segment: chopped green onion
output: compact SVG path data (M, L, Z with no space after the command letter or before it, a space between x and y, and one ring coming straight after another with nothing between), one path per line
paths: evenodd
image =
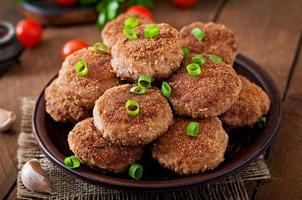
M124 26L127 28L132 29L136 28L139 24L139 21L134 17L128 17L124 22Z
M133 40L137 39L137 35L135 31L133 29L125 28L123 29L123 33L129 40Z
M108 51L108 46L101 42L96 42L92 47L95 52L100 53L107 53Z
M189 56L190 52L188 48L186 48L186 47L182 49L183 53L183 55L185 58Z
M147 39L153 38L157 36L158 36L159 32L159 29L157 25L152 25L144 29L144 38Z
M104 9L103 8L99 15L97 21L97 26L99 29L103 29L105 25L107 22L107 18L106 13Z
M195 56L192 58L192 63L197 63L195 64L201 65L205 63L206 61L204 57L201 55L199 54Z
M138 85L146 88L146 89L151 87L152 79L151 77L147 76L140 76L138 79Z
M197 28L192 29L191 33L195 36L195 38L199 41L203 40L205 38L205 34L200 28L196 27Z
M192 64L188 64L186 67L187 71L189 75L195 77L195 76L199 76L201 73L201 69L199 65L195 63L190 63Z
M138 94L145 94L147 89L145 87L141 86L135 86L131 88L130 91L131 93Z
M71 169L78 168L80 166L80 162L78 158L75 156L69 156L71 157L67 157L64 159L64 163L67 168Z
M108 21L112 20L113 19L118 15L120 8L120 3L117 1L109 1L109 3L107 5L107 11L106 9L107 13L106 11Z
M138 115L140 111L139 104L137 101L133 100L128 100L125 105L125 107L127 111L128 115L134 116Z
M222 62L222 58L217 55L213 54L210 54L209 57L213 62L217 63L221 63Z
M143 174L143 167L141 165L137 164L135 164L135 163L131 165L128 172L129 176L136 180L142 179L141 178Z
M76 63L75 68L75 70L78 76L82 77L86 76L89 72L89 69L86 63L84 62L86 61L80 60Z
M262 116L258 121L257 124L259 128L263 128L266 124L267 120L266 116Z
M172 91L170 86L167 82L163 82L161 87L161 91L163 95L167 98L170 98L171 94Z
M197 136L197 135L199 131L199 123L197 122L190 122L186 129L186 133L188 136L192 136L193 137Z

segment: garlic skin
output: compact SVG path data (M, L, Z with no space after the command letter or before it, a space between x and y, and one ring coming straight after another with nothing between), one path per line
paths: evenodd
M40 192L47 193L51 193L51 189L49 180L48 178L41 167L41 166L38 160L36 159L31 159L24 164L21 171L21 179L25 187L30 190L34 192Z
M3 132L9 130L14 122L15 122L16 118L16 116L13 112L0 108L0 132Z

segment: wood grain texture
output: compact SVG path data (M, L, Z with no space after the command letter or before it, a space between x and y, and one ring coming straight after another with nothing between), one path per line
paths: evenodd
M271 151L269 155L269 164L272 175L272 179L261 186L256 195L257 199L265 199L284 200L282 199L298 200L302 199L302 144L302 87L302 50L300 53L292 79L289 86L289 90L283 106L284 110L284 114L280 132L274 144L271 148Z
M199 1L199 3L195 7L188 9L181 9L174 6L173 5L171 0L157 0L154 7L154 11L155 21L158 22L166 22L170 24L176 28L179 29L188 24L193 22L194 21L213 21L216 15L218 15L219 9L223 4L225 0L209 0Z
M230 0L223 9L218 19L218 22L225 24L235 31L239 41L239 51L256 61L259 64L264 67L266 71L270 74L278 86L281 95L283 94L286 86L288 76L294 59L295 53L298 47L298 43L302 27L302 14L301 10L302 4L302 0L293 0L289 2L282 0L266 0L262 1L246 0Z

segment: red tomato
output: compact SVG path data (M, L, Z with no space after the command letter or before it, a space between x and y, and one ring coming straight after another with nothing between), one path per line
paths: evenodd
M61 57L64 59L69 55L78 50L83 48L88 47L88 44L84 41L80 39L72 39L74 40L70 40L65 43L62 49L61 53Z
M18 24L16 26L16 35L20 42L24 47L31 47L37 45L41 39L43 30L42 29L41 25L35 20L33 19L25 19L18 22Z
M148 18L152 20L153 22L154 18L154 17L151 11L147 8L146 7L137 5L138 6L131 6L127 11L127 13L135 13Z
M77 2L77 0L56 0L56 2L58 5L65 6L71 6L76 4Z
M187 8L195 6L198 2L198 0L173 0L173 3L178 7L183 8Z

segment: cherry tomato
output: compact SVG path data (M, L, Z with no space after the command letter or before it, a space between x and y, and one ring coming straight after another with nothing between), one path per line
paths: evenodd
M198 2L198 0L173 0L173 2L177 7L184 8L189 8L195 6Z
M18 24L16 26L16 35L20 42L24 47L31 47L37 45L41 39L43 32L41 25L35 20L33 19L25 19L18 22Z
M56 2L58 5L65 6L72 6L76 4L77 2L77 0L56 0Z
M153 21L154 19L154 17L151 11L147 8L143 6L135 5L137 6L131 6L127 11L127 13L135 13L148 18Z
M69 55L78 50L83 48L88 47L88 44L84 41L80 39L72 39L74 40L70 40L65 43L62 49L61 53L61 57L64 59Z

